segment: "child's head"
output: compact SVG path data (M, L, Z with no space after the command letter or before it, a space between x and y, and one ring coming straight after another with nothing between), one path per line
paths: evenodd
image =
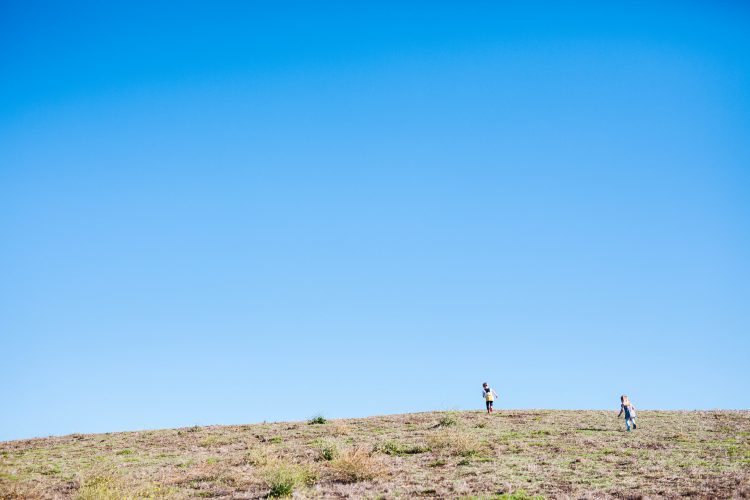
M484 389L488 388L488 383L486 382L485 381L482 385Z
M621 403L624 404L629 404L629 399L627 395L622 395L621 398Z

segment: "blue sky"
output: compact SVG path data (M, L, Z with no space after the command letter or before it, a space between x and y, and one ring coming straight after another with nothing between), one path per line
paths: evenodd
M57 434L310 418L318 413L333 417L481 407L480 384L488 380L500 394L499 408L613 408L624 392L641 408L748 408L750 306L750 10L739 2L559 3L500 2L291 4L166 2L2 2L0 14L0 440Z

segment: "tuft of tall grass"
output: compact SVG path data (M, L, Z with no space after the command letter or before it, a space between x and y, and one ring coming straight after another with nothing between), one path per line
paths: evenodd
M280 461L274 461L267 465L263 473L264 478L269 490L268 496L274 498L291 496L298 487L314 484L317 479L317 475L308 467L297 464L292 464Z
M326 419L321 415L317 415L313 417L308 421L308 424L313 425L318 425L327 423L327 419Z
M321 449L321 456L324 460L329 461L331 461L335 459L338 453L337 452L336 448L332 447L324 447L322 448Z
M194 426L186 428L178 429L177 431L177 435L180 436L184 436L188 433L193 433L198 432L201 430L200 426L196 425L194 425Z
M97 475L86 479L79 490L77 496L78 500L118 500L124 497L125 493L118 482L112 476Z
M427 442L431 449L445 453L454 456L468 457L480 455L486 446L486 444L474 435L467 432L453 432L445 431L440 433L429 436Z
M331 461L335 459L339 456L339 451L338 447L336 443L332 441L323 441L320 446L320 450L321 458L326 461Z
M450 413L442 416L438 422L437 427L449 427L457 425L457 420L454 414Z
M386 474L386 468L383 463L369 452L360 447L355 447L344 451L334 460L330 463L330 467L336 479L342 482L348 483L371 480Z
M242 462L246 464L258 467L262 467L266 466L275 461L275 457L272 457L266 449L262 448L251 448L246 454Z
M330 435L338 437L350 435L353 431L353 428L349 424L339 421L333 421L331 427L329 431Z

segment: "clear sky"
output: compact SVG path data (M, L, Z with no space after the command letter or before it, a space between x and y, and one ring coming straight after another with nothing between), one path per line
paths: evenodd
M5 2L0 7L0 439L71 433L299 419L482 407L480 384L487 380L500 394L499 408L618 408L619 394L628 393L640 408L749 408L750 400L750 10L740 2L397 2L298 4L291 2Z

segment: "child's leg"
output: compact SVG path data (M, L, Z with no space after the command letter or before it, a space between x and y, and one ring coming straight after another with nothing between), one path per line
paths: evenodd
M627 431L631 431L631 419L629 418L625 418L626 426Z

